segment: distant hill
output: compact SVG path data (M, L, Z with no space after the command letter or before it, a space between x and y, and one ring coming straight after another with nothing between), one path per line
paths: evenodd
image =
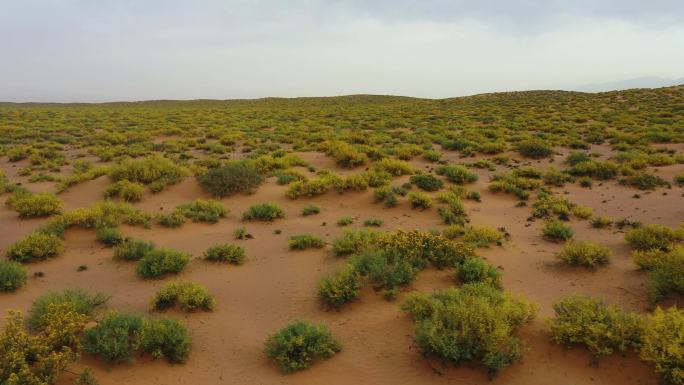
M664 78L652 76L648 76L646 77L642 77L631 79L611 82L590 84L580 86L574 89L574 91L587 92L602 92L640 88L659 88L680 85L684 84L684 78L673 79L669 78Z

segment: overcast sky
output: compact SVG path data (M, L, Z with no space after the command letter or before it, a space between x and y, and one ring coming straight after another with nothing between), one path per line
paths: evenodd
M92 101L213 98L249 98L271 96L315 96L366 93L403 95L438 98L484 92L533 89L574 89L587 84L604 83L647 76L675 79L684 78L684 0L255 0L3 0L0 4L0 101Z

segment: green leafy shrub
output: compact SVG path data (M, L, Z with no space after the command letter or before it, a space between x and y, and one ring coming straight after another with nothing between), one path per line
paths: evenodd
M443 182L439 179L432 175L426 174L417 174L419 175L414 175L410 177L410 183L411 183L417 186L421 189L425 191L436 191L443 187Z
M551 220L547 221L542 229L542 233L545 238L551 241L557 242L560 241L566 241L572 238L574 233L571 227L558 220Z
M607 180L615 178L618 174L620 169L619 165L614 162L608 161L604 162L600 162L592 160L577 162L565 171L572 175L580 177L590 177L601 180Z
M594 228L604 228L609 227L612 225L613 221L610 219L605 217L599 216L600 217L596 217L592 218L591 222L591 226Z
M339 165L343 167L352 168L362 165L366 162L366 156L362 153L358 151L348 143L340 141L332 141L325 144L325 153L332 156Z
M149 185L151 191L156 192L163 190L166 186L174 184L179 182L187 175L187 171L169 159L157 155L142 159L129 159L117 164L112 167L109 174L110 178L114 183L123 180Z
M503 233L497 230L487 226L464 226L461 241L474 245L476 247L488 247L493 244L501 243L504 237Z
M114 258L119 259L130 261L137 261L143 258L143 256L154 249L154 244L146 241L133 239L126 239L114 248Z
M27 273L25 268L20 264L13 261L4 261L0 260L0 292L14 292L25 284L27 279Z
M564 172L558 170L554 168L549 168L543 175L544 182L548 185L559 187L563 186L568 182L572 180L572 176Z
M102 227L97 230L96 239L104 244L109 247L112 247L117 245L124 241L123 237L118 230L119 229L108 227Z
M223 218L227 215L228 211L220 201L209 199L210 200L198 199L193 202L181 205L176 208L177 211L187 218L195 222L201 222L216 223L219 219Z
M656 175L650 174L644 172L640 172L632 175L627 176L619 180L620 184L621 184L637 188L641 190L653 190L659 187L666 187L670 185L669 182L660 177Z
M625 238L632 248L639 250L644 250L657 249L668 250L672 248L674 242L684 239L684 231L681 229L673 229L666 226L650 224L629 230L625 235Z
M239 265L243 263L245 259L245 252L243 248L239 246L228 244L222 244L220 245L216 245L211 247L204 252L204 259L209 261L216 262L229 263Z
M48 193L44 193L32 194L23 190L19 190L9 197L5 204L10 208L18 212L21 218L39 217L60 214L63 210L63 203L54 194Z
M153 319L143 318L140 331L140 346L142 350L148 353L155 359L159 359L163 358L172 363L182 363L186 361L189 355L191 346L191 337L189 331L181 321L169 319Z
M593 268L603 265L607 265L610 261L612 253L610 249L597 243L590 241L576 241L572 242L568 242L562 251L556 254L556 257L565 263L576 266L581 266Z
M318 206L312 205L306 205L302 210L302 215L305 216L315 215L320 213L320 209Z
M268 358L274 361L280 368L284 372L291 372L308 368L313 361L319 359L328 359L341 350L341 344L335 340L325 325L315 325L307 321L294 321L276 333L268 337L265 344L265 352Z
M553 148L546 142L542 140L538 139L530 139L521 141L515 146L518 153L522 156L535 159L544 158L551 156L554 152Z
M319 237L313 235L307 234L302 235L297 235L291 236L288 242L289 248L295 250L303 250L309 248L322 248L326 243Z
M78 376L75 381L75 385L99 385L99 383L96 378L91 368L87 367L78 375Z
M430 208L432 205L432 199L426 194L418 192L412 192L407 195L409 203L410 203L412 208L417 208L423 210Z
M438 357L455 364L472 361L479 361L485 366L489 375L493 376L509 365L521 360L526 349L523 344L514 334L520 326L531 321L535 315L538 308L524 300L516 298L488 284L467 284L460 288L450 288L431 295L420 293L411 293L401 308L411 314L415 322L415 341L424 354Z
M376 218L369 218L364 221L364 226L367 227L379 227L383 225L384 221L380 219Z
M350 216L344 216L339 218L338 217L337 224L339 226L347 226L353 223L354 222L354 218Z
M131 182L125 179L116 182L107 187L104 193L105 198L118 198L124 201L129 202L136 202L141 201L144 193L144 185L137 183Z
M42 295L33 301L28 313L27 325L33 330L43 330L46 326L46 315L49 314L51 307L60 307L84 316L88 319L92 318L96 310L107 302L110 297L102 293L97 293L91 294L84 290L76 288L68 288L61 291L52 291Z
M192 282L171 281L167 283L157 292L152 300L152 307L157 310L163 310L174 306L177 302L183 311L188 312L198 310L213 311L217 303L206 287Z
M566 345L585 345L596 359L611 354L616 350L623 352L632 347L637 347L640 342L642 327L642 321L637 314L625 312L615 305L606 305L600 300L588 297L568 297L553 305L555 317L547 321L555 342Z
M673 306L666 310L657 307L653 314L647 317L641 339L640 355L641 359L655 364L656 371L662 375L665 382L675 385L680 385L684 384L684 356L683 348L684 344L684 336L681 332L684 328L684 312L678 308Z
M443 175L452 183L462 185L466 183L472 183L478 180L477 174L469 170L466 166L458 165L445 165L437 168L436 173L439 175Z
M370 247L380 240L384 236L383 233L375 231L363 229L364 230L347 231L341 236L337 238L333 241L333 251L336 255L341 256L356 254Z
M219 199L236 193L252 193L263 181L263 177L251 163L244 161L230 162L222 167L211 169L196 178L203 189L209 192Z
M253 237L244 226L243 226L236 228L233 233L235 239L240 240L252 239Z
M265 203L251 206L243 215L243 220L253 220L268 221L272 221L279 218L284 218L285 214L281 207L273 203Z
M156 216L157 223L165 227L174 228L180 227L185 223L186 219L185 215L177 210L175 210L167 214L160 214Z
M7 251L7 257L11 260L19 262L29 262L40 261L57 256L64 250L64 241L59 237L55 235L39 232L35 232L10 246Z
M169 249L162 248L158 248L145 253L142 258L138 261L137 270L136 269L138 275L143 278L161 278L170 273L176 274L182 271L190 260L190 255L186 253Z
M332 276L323 278L319 283L318 292L319 298L332 307L339 307L355 299L359 296L362 285L360 273L351 265L347 265Z
M490 264L482 258L476 257L471 257L466 259L458 268L456 276L462 283L485 283L493 285L496 287L500 287L501 283L501 274L498 269Z

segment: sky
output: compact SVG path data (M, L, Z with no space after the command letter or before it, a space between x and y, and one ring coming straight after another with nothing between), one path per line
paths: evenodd
M451 97L487 92L540 89L591 89L592 85L622 84L631 79L656 79L664 83L684 79L684 0L207 0L0 0L0 101L102 102L124 100L322 96L354 94L388 94L435 98Z

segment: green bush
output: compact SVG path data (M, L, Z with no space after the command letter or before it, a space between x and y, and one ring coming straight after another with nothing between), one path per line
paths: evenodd
M478 180L477 174L469 170L466 166L458 165L445 165L437 168L436 173L439 175L444 175L451 182L460 185L467 183L472 183Z
M188 263L190 259L190 255L186 253L169 249L161 248L157 249L154 249L144 254L142 258L138 261L137 270L136 269L138 275L143 278L161 278L170 273L176 274L182 271Z
M123 237L118 230L119 229L108 227L102 227L97 230L96 239L104 244L109 247L112 247L117 245L124 241Z
M110 178L114 183L122 180L149 185L151 191L156 192L163 190L166 186L174 184L179 182L187 175L187 171L169 159L157 155L142 159L129 159L117 164L112 167L109 174Z
M97 293L91 294L86 291L77 288L73 289L68 288L61 291L52 291L40 296L34 300L28 312L27 324L31 330L43 330L46 326L46 316L50 311L51 307L56 306L62 307L89 318L93 317L96 310L107 302L110 297L102 293Z
M144 186L139 183L135 183L124 179L116 182L107 187L104 193L104 198L118 198L124 201L129 202L137 202L141 200L143 196L144 192Z
M220 198L237 193L252 193L263 181L263 177L250 162L243 161L230 162L223 167L210 169L205 173L197 177L197 179L202 188L215 196L215 197Z
M596 359L611 354L616 350L623 352L632 347L638 347L642 329L642 321L637 314L625 312L615 305L606 305L600 300L588 297L568 297L553 305L555 317L547 321L555 342L566 345L585 345Z
M204 252L204 259L209 261L216 262L229 263L239 265L243 263L245 259L245 252L243 248L239 246L227 244L222 244L220 245L216 245L211 247Z
M20 264L13 261L4 261L0 260L0 292L14 292L25 284L27 279L27 273L25 268Z
M658 307L651 316L647 317L641 339L640 357L644 360L655 364L656 371L662 375L666 383L677 385L684 385L684 379L684 334L680 331L684 330L684 312L677 307L673 306L664 311Z
M328 359L341 350L341 344L335 340L325 325L315 325L307 321L294 321L276 333L268 337L265 344L265 352L268 358L274 361L280 368L284 372L291 372L308 368L313 361L319 359Z
M114 250L114 257L117 259L121 259L129 261L137 261L143 258L143 256L154 249L154 245L153 243L141 240L130 239L126 239L121 243L116 246Z
M553 147L546 142L542 140L538 139L530 139L521 141L516 144L516 150L521 156L535 159L544 158L551 156L554 152Z
M423 210L430 208L432 205L432 201L430 197L426 194L418 192L410 193L407 195L409 203L410 203L412 208L417 208Z
M354 257L351 261L351 265L376 288L384 289L386 297L392 298L397 287L406 285L414 281L417 274L423 267L423 261L408 258L399 251L392 249L381 249L368 251Z
M354 222L354 218L350 216L344 216L339 218L338 217L337 224L339 226L347 226L353 223Z
M188 312L199 310L211 311L215 309L216 304L215 300L206 287L192 282L171 281L167 283L157 292L152 300L152 308L158 310L163 310L174 306L177 302L183 311Z
M645 251L636 251L634 255L635 264L648 271L653 287L653 299L657 301L671 294L680 294L684 293L684 248L676 247L673 250L665 251L658 249L653 249Z
M369 218L364 221L364 226L367 227L379 227L383 225L384 223L384 221L380 219L376 218Z
M537 310L536 306L517 298L488 284L467 284L459 289L452 288L437 292L431 295L420 293L411 293L401 308L411 314L415 322L415 341L426 356L435 356L455 364L463 362L478 361L485 366L490 376L494 376L508 365L520 361L526 349L523 344L514 334L519 327L533 319Z
M501 274L495 266L493 266L482 258L476 257L471 257L466 259L458 268L456 276L462 283L485 283L494 285L496 287L500 287L501 283Z
M410 177L410 183L416 185L421 189L425 191L436 191L443 187L443 182L439 179L432 175L426 174L417 174L419 175L414 175Z
M23 239L13 244L7 251L7 257L11 260L19 262L30 262L39 261L58 256L64 250L64 241L59 237L55 235L38 232L34 232Z
M594 228L605 228L611 226L613 222L611 219L605 217L599 216L600 217L596 217L592 218L591 222L591 226Z
M562 251L556 254L557 258L566 263L575 266L581 266L593 268L603 265L607 265L610 261L612 253L610 249L597 243L590 241L576 241L572 242L568 242Z
M220 201L212 200L197 199L193 202L181 205L176 208L176 211L180 213L187 218L195 222L201 222L216 223L219 219L223 218L227 215L228 211Z
M99 385L99 383L96 378L91 368L87 367L85 367L83 371L79 374L75 381L75 385Z
M463 230L461 241L474 245L476 247L488 247L493 244L497 244L502 242L504 235L502 232L487 226L465 226Z
M364 230L347 231L341 236L337 238L333 241L333 251L336 255L341 256L356 254L374 245L383 237L384 234L376 231L363 229Z
M668 250L672 248L674 242L684 239L684 230L680 229L673 229L663 225L650 224L629 230L625 235L625 239L629 243L631 247L637 250L644 250L657 249Z
M551 220L546 222L542 230L543 236L548 240L556 242L562 241L566 241L572 238L574 233L571 227L558 220Z
M186 219L185 215L177 210L175 210L170 213L166 214L160 214L156 216L156 219L159 224L165 227L174 228L180 227L185 223Z
M315 215L320 213L320 209L318 206L312 205L306 205L302 210L302 215L305 216Z
M303 235L295 235L290 237L288 244L290 249L299 250L303 250L309 248L322 248L326 243L319 237L308 234Z
M285 214L281 207L273 203L265 203L251 206L243 215L243 220L253 220L268 221L272 221L278 218L284 218Z
M551 186L562 187L568 182L572 180L572 176L564 172L562 172L554 168L549 168L543 175L543 179L546 184Z
M587 160L576 163L566 170L570 175L581 177L590 177L601 180L607 180L615 178L618 174L620 169L619 165L614 162L608 161L604 162L600 162L592 160Z
M175 363L182 363L186 361L190 351L191 343L191 336L185 325L181 321L168 319L143 319L140 331L140 346L142 350L150 354L153 358L158 359L164 358L170 362Z
M19 190L7 199L6 206L18 212L22 218L38 217L59 214L63 212L63 203L54 194L48 193L44 193L32 194L23 190Z
M629 186L637 188L641 190L653 190L659 187L665 187L670 186L669 182L660 177L656 175L649 174L644 172L639 172L632 175L627 176L619 180L620 184Z
M319 298L332 307L339 307L355 299L359 296L362 285L360 273L352 266L347 265L331 277L324 277L319 284L318 291Z

